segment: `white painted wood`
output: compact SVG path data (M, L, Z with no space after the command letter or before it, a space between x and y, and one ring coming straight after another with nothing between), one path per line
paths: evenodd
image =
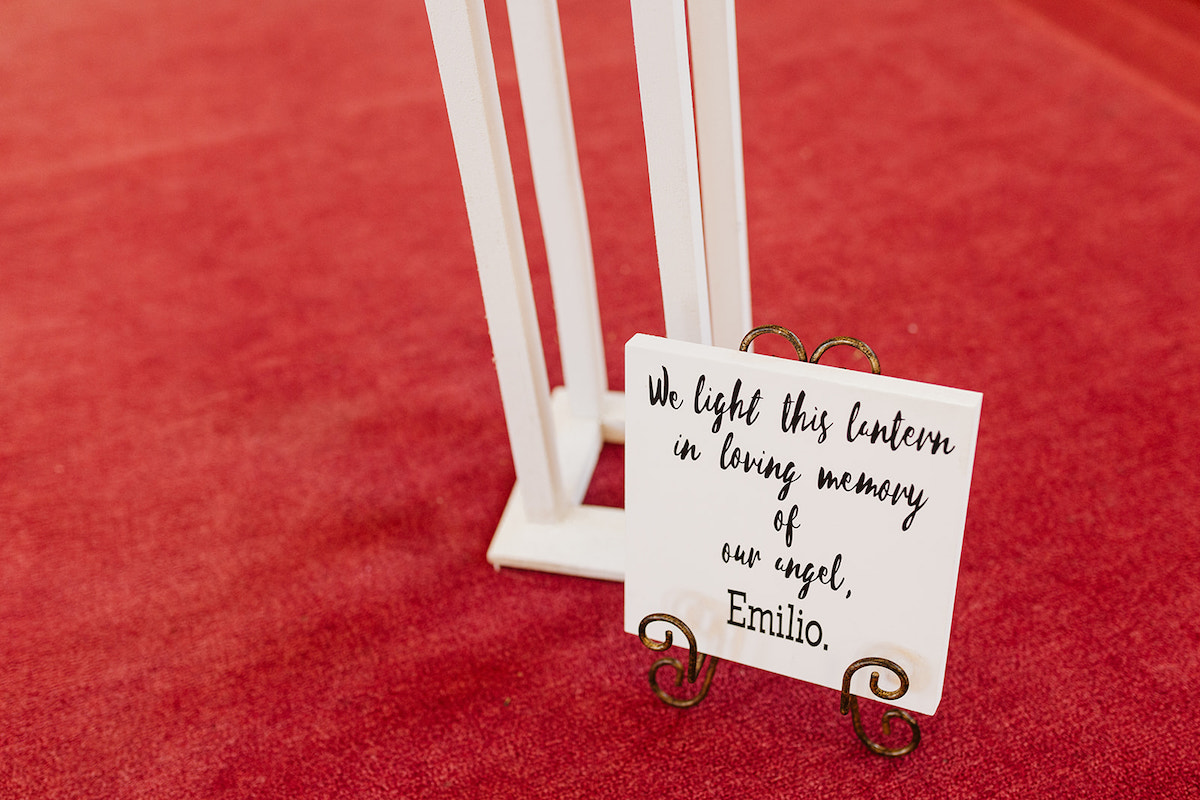
M752 325L740 98L734 0L687 0L705 249L713 344L736 349Z
M604 442L618 444L623 444L625 440L625 397L623 392L607 391L604 397L602 405L601 428Z
M581 418L600 420L607 378L591 246L568 89L559 17L555 0L508 0L507 6L535 191L549 267L563 371L572 413Z
M624 395L608 390L590 241L576 149L558 15L554 0L507 0L535 186L549 263L566 387L549 390L482 0L425 0L463 184L517 480L487 555L492 564L613 580L624 579L623 510L581 505L604 441L624 442ZM632 10L656 239L668 337L706 344L713 341L715 313L722 345L735 346L749 323L749 297L733 0L692 0L696 68L697 106L693 113L686 0L632 0ZM706 175L702 209L699 157ZM698 154L696 119L701 120Z
M487 554L488 561L495 566L536 570L608 580L622 580L624 567L624 513L622 509L581 505L595 468L600 442L597 427L573 415L570 410L566 390L554 390L552 402L559 446L559 461L564 467L563 481L570 494L570 503L564 515L552 524L536 522L527 517L522 496L523 486L519 479L513 490ZM609 392L605 402L621 402L621 429L623 433L623 396Z
M631 0L633 27L655 233L667 337L709 345L712 340L697 157L684 0Z
M524 517L519 488L515 488L488 552L488 561L497 568L525 569L611 581L622 581L624 577L624 509L582 505L572 507L559 525L532 524Z
M461 177L514 462L521 493L523 514L532 521L549 522L562 518L568 506L561 477L544 360L495 75L495 69L482 0L427 0L426 4Z

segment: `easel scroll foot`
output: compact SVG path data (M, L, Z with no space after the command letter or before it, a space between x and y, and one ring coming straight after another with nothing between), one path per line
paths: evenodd
M675 627L688 639L688 662L686 668L680 660L671 656L665 656L657 660L651 665L648 676L652 691L665 704L678 708L690 708L700 703L706 696L712 684L719 658L699 653L695 638L689 627L678 618L664 613L647 615L640 623L639 636L644 646L656 652L663 652L673 645L673 632L668 628L661 642L651 639L646 632L649 624L653 622L663 622ZM685 677L689 684L695 684L700 681L698 691L690 697L681 697L670 694L659 684L657 675L660 668L669 665L675 672L674 687L682 688Z
M857 697L849 693L851 680L855 672L866 666L880 666L892 671L900 680L899 688L890 692L879 688L879 672L871 672L870 687L873 694L885 700L894 700L904 695L910 686L906 672L897 664L887 659L875 657L861 659L852 663L844 673L841 695L841 714L850 714L855 732L860 741L874 753L890 757L899 757L915 751L920 741L920 730L918 724L911 714L901 709L889 708L883 715L881 729L884 737L891 736L891 723L893 719L902 719L908 726L911 733L911 740L901 747L890 748L868 737L862 721Z

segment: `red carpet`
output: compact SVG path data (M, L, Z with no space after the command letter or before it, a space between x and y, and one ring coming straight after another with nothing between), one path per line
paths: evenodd
M830 691L725 664L707 701L687 712L661 706L644 680L651 654L622 630L620 585L489 568L483 554L514 480L460 189L423 5L415 0L7 2L0 6L0 797L24 798L1200 797L1197 681L1200 676L1200 314L1200 122L1192 3L1142 5L1138 25L1108 25L1133 5L1085 3L932 2L742 4L740 20L747 187L755 320L789 325L808 343L844 333L871 343L891 375L983 391L984 408L944 698L916 753L893 762L864 751ZM564 26L613 385L620 385L620 344L636 331L662 332L627 3L563 2ZM560 374L501 3L492 19L552 376ZM619 452L606 460L592 499L620 503Z

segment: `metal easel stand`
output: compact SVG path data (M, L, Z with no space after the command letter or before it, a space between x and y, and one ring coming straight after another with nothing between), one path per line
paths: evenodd
M673 633L667 629L663 642L655 641L646 634L646 628L651 622L660 621L674 626L682 632L688 641L688 656L686 669L678 658L669 655L658 659L651 665L648 676L652 691L662 702L676 708L689 708L698 705L706 696L711 686L719 660L713 656L699 653L694 635L686 624L672 615L660 613L646 616L639 625L639 637L645 646L656 652L668 650L673 644ZM879 688L879 671L872 671L870 681L871 692L883 700L894 700L904 695L910 686L905 669L889 659L875 657L856 660L845 670L840 697L840 714L850 714L856 736L868 749L877 754L890 757L899 757L915 751L920 741L920 728L914 717L905 710L889 707L883 714L881 728L884 739L891 736L891 722L895 719L903 720L910 728L911 738L905 745L893 748L869 738L862 720L857 696L850 693L851 677L860 669L870 666L880 666L892 671L900 680L899 688L890 692ZM659 684L657 675L660 668L669 665L675 672L674 686L681 689L685 681L696 690L685 696L672 695Z
M673 645L673 634L668 628L662 642L651 639L645 631L650 623L660 621L676 627L688 640L688 659L686 669L680 659L666 655L652 663L649 673L649 683L654 694L666 704L679 708L688 708L698 705L709 692L719 659L699 652L694 634L681 619L665 613L647 615L640 623L639 636L644 646L656 652L668 650ZM905 710L890 707L883 714L881 728L884 737L891 737L891 722L899 718L910 728L911 738L904 746L892 748L871 739L867 734L860 713L858 697L850 693L851 680L858 670L871 666L885 667L898 677L901 686L891 692L879 688L879 671L872 671L870 679L871 693L884 700L894 700L903 696L909 688L909 679L904 669L893 661L879 657L858 659L848 666L844 674L840 696L840 714L850 715L856 736L871 752L888 757L899 757L915 751L921 740L918 722ZM809 358L799 338L788 329L775 325L755 327L743 338L739 350L746 351L754 339L767 332L781 335L791 343L801 361L816 363L827 350L838 345L852 346L861 351L869 360L873 374L881 374L880 363L872 349L860 340L848 337L837 337L823 342ZM675 688L682 688L685 678L689 684L696 686L696 692L682 698L671 694L658 684L657 673L665 665L675 670Z

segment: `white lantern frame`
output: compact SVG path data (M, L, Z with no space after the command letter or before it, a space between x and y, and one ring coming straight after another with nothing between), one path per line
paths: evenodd
M624 397L608 388L589 232L574 132L556 0L508 0L507 7L535 190L548 260L565 385L550 392L523 239L483 0L425 0L461 176L517 480L486 556L491 564L620 581L624 575L623 510L582 504L603 444L624 442ZM750 326L750 297L734 0L634 0L630 0L657 251L667 337L734 348Z

